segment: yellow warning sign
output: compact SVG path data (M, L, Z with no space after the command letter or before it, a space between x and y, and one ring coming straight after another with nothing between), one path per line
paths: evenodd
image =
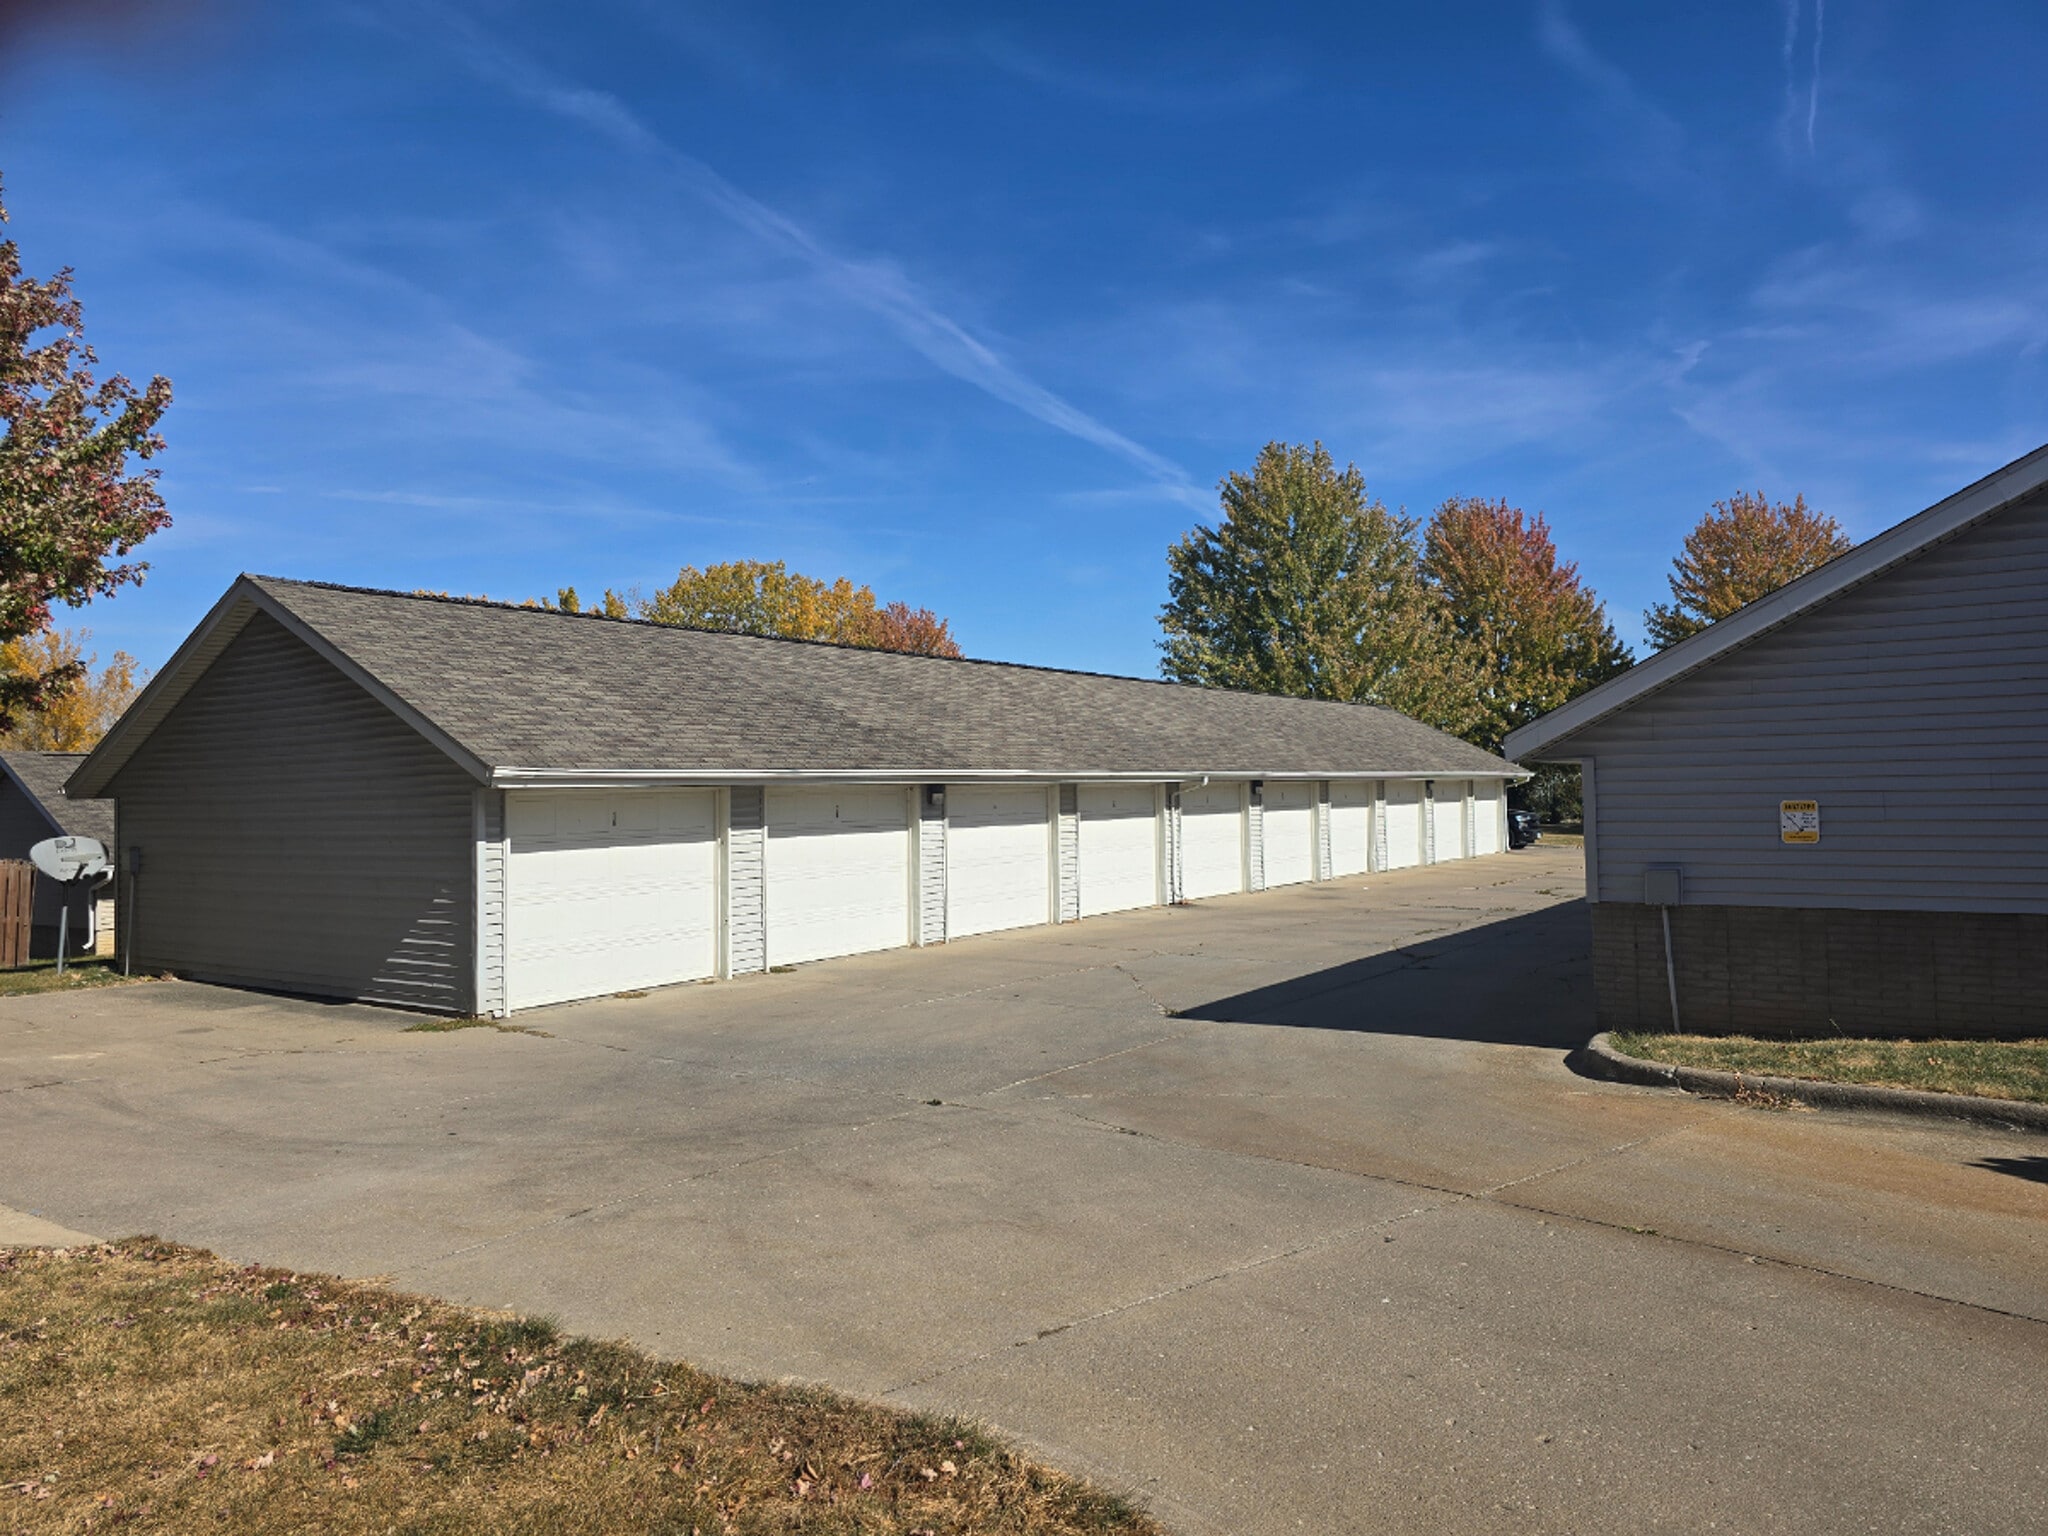
M1818 802L1810 800L1781 800L1780 820L1781 842L1789 844L1817 844L1820 840L1820 810Z

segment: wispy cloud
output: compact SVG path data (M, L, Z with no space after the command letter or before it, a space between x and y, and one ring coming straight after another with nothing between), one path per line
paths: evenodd
M1142 75L1111 73L1061 60L998 33L981 33L962 45L932 45L928 51L944 56L964 52L1008 78L1032 87L1118 109L1145 112L1241 112L1273 100L1295 89L1295 78L1286 71L1237 61L1240 67L1228 75L1194 74L1157 63Z
M460 12L437 8L446 33L468 68L529 104L578 125L658 167L678 185L765 246L800 261L845 300L880 318L932 365L1054 429L1123 458L1177 499L1207 503L1182 467L1118 431L1024 374L946 313L892 262L843 257L795 220L738 188L704 161L668 143L614 95L556 77L528 57L488 37Z
M1805 0L1785 0L1785 26L1781 46L1781 62L1784 79L1783 125L1789 138L1797 125L1802 126L1806 152L1813 153L1816 147L1822 48L1825 28L1825 0L1813 0L1811 39L1803 72L1801 66L1800 43L1805 30Z
M1598 106L1620 125L1621 135L1617 145L1629 159L1647 158L1668 175L1686 139L1683 129L1672 116L1652 102L1623 70L1595 50L1569 16L1561 0L1544 0L1537 13L1537 39L1544 52L1588 86Z
M1809 151L1815 147L1817 122L1821 56L1825 19L1825 0L1815 0L1814 25L1808 96L1806 134Z

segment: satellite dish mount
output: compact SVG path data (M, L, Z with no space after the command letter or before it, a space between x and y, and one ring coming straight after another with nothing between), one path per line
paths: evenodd
M95 889L111 877L112 869L105 846L94 838L62 836L37 843L29 849L29 857L36 869L65 888L60 914L56 971L60 976L64 971L68 941L69 912L74 894Z

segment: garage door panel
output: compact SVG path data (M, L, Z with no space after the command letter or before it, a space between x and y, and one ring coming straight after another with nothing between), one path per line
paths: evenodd
M1046 923L1051 920L1051 801L1046 786L952 786L947 789L947 934L951 938Z
M1476 800L1474 824L1475 838L1474 855L1492 854L1501 851L1500 836L1501 802L1502 786L1497 782L1484 782L1476 786Z
M909 832L907 798L902 789L847 787L830 789L770 789L766 799L766 945L769 964L790 964L901 946L908 942Z
M543 791L508 795L506 949L508 1006L520 1008L702 978L716 969L717 850L714 794L710 790L623 792Z
M1180 823L1182 893L1189 900L1240 892L1244 887L1243 860L1243 787L1232 782L1183 790Z
M1464 810L1462 797L1464 788L1464 781L1438 781L1432 810L1435 826L1435 859L1439 862L1453 861L1463 857Z
M1412 781L1389 781L1386 785L1387 856L1389 869L1414 867L1422 862L1422 812L1421 785Z
M1315 864L1313 811L1313 786L1306 783L1269 783L1265 786L1262 825L1262 845L1265 881L1268 889L1313 880Z
M1331 873L1334 878L1366 873L1370 867L1373 786L1372 782L1334 781L1331 786Z
M1084 917L1158 904L1159 819L1156 788L1151 785L1082 785L1078 791L1079 837L1078 875L1080 910Z

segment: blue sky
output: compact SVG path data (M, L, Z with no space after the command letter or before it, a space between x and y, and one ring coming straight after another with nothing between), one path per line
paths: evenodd
M71 265L104 363L175 382L163 482L177 525L148 546L149 583L84 613L99 643L158 664L239 570L510 597L660 582L684 562L773 557L945 612L971 655L1152 673L1167 544L1215 508L1214 483L1271 439L1322 439L1387 501L1422 515L1448 494L1495 496L1543 512L1631 641L1682 534L1713 500L1746 486L1807 498L1865 537L2048 438L2047 18L2038 5L1775 0L1690 7L1607 4L1017 6L410 3L128 4L103 28L0 36L0 172L28 269Z

